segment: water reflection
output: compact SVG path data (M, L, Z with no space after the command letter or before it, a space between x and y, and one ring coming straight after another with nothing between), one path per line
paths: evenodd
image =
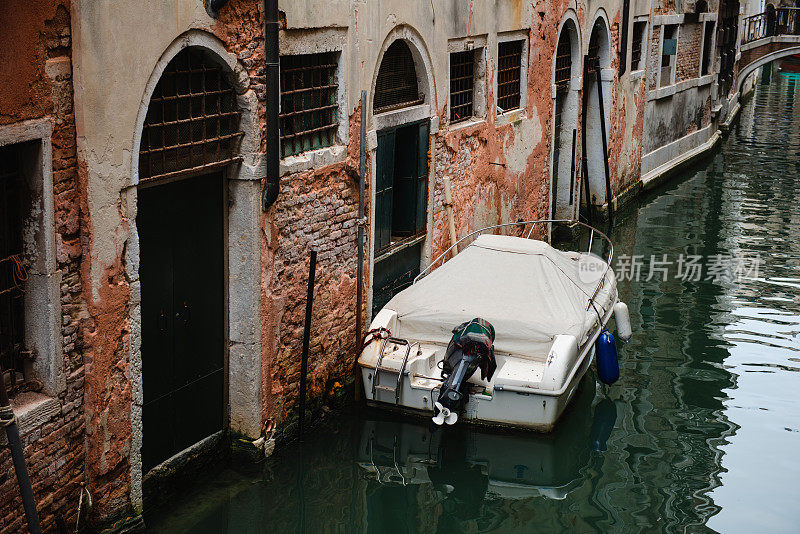
M480 501L500 499L525 499L542 496L552 499L565 499L581 481L583 472L591 460L592 454L606 451L607 441L616 421L616 406L609 398L603 398L594 406L594 378L582 384L568 418L550 435L513 434L493 432L463 425L431 432L429 424L413 421L366 419L361 423L359 455L358 463L363 477L370 481L371 495L380 495L383 486L399 485L417 492L413 486L432 484L437 496L437 502L473 502L473 511L480 510Z

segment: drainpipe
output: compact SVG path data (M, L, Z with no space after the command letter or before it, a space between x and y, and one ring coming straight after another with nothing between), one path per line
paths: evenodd
M264 52L266 75L266 122L267 126L266 139L266 177L262 195L262 211L267 211L277 199L279 191L280 172L279 155L279 100L280 96L279 81L278 13L278 0L264 0L265 19L264 34Z

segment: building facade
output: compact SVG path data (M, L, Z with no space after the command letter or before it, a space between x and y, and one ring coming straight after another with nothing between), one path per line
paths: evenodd
M262 193L267 174L267 100L263 0L229 0L215 13L201 0L141 3L69 0L37 0L17 9L0 9L0 71L15 82L0 97L0 206L4 206L0 265L10 297L0 302L3 324L0 348L44 525L80 520L119 529L140 522L146 484L173 461L230 436L266 447L274 429L288 429L296 415L309 250L319 251L311 336L310 397L320 403L353 384L357 347L356 316L365 321L449 246L443 179L450 177L458 236L488 225L547 218L576 219L602 215L609 201L617 204L716 142L720 127L733 118L742 89L736 78L741 4L721 1L581 0L577 2L337 0L280 1L280 181L277 202L262 210ZM8 454L0 451L0 533L22 531L24 520ZM366 156L364 307L356 307L359 159ZM92 513L78 509L82 491L94 497Z

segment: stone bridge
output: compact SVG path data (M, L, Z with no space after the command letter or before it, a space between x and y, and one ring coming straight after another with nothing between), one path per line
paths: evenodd
M800 8L791 7L775 8L770 4L764 12L743 19L743 32L740 49L741 53L736 87L740 89L745 79L757 68L776 59L800 53Z

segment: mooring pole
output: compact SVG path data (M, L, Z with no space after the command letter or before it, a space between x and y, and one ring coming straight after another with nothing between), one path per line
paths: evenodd
M601 68L598 61L595 65L596 81L598 92L598 101L600 117L601 132L606 188L606 198L608 209L609 227L613 226L613 209L611 188L609 166L608 160L609 156L607 145L605 118L602 87L601 72Z
M366 143L366 107L367 95L366 91L362 89L361 94L360 154L359 167L359 196L357 230L358 249L357 258L356 335L356 361L354 365L355 373L355 398L357 404L360 399L360 371L357 361L363 339L363 271L364 251L365 201Z
M17 478L29 531L33 534L41 534L41 530L36 505L28 472L15 416L8 397L3 376L2 368L0 368L0 426L5 428L8 441Z
M317 260L317 251L312 247L310 254L310 260L305 318L302 352L300 375L300 408L299 431L301 441L304 435L304 427L306 396L306 380L308 356L309 351L311 322L312 316L316 262Z

